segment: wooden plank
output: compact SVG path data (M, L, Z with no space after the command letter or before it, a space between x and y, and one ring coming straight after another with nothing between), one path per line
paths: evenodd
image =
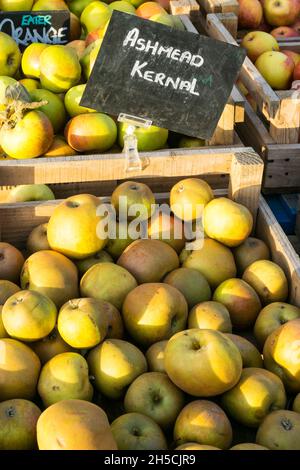
M9 185L40 183L46 184L100 181L113 181L117 179L125 179L128 175L125 170L124 154L107 155L80 155L72 157L52 158L42 158L30 160L11 160L2 162L0 174L0 186ZM130 172L130 178L140 177L183 176L188 174L192 176L204 173L207 168L207 162L210 161L210 173L227 173L231 162L232 155L236 152L244 152L244 148L237 149L233 147L225 148L216 148L186 149L164 150L155 152L141 153L147 164L143 170Z
M264 192L292 192L300 190L300 144L291 144L287 145L267 145L265 151L266 167L265 165L264 188Z
M246 100L236 85L235 85L232 90L231 97L235 105L235 123L240 123L244 122L245 116L245 111L244 111Z
M266 109L270 117L274 118L280 105L280 99L277 95L263 78L249 58L247 56L240 72L240 77L243 83L255 99L260 109ZM209 14L207 17L207 30L210 36L227 43L238 46L238 44L216 15Z
M214 145L232 145L234 141L235 112L235 108L234 104L231 98L228 103L227 103L219 121L216 129L212 139L207 142L207 145L213 146Z
M229 197L242 204L246 205L251 212L254 220L254 226L255 224L256 216L260 193L264 167L263 162L259 156L252 150L251 152L236 153L232 161L230 174Z
M279 108L274 118L270 118L270 134L276 142L282 144L297 143L299 142L300 120L300 91L286 90L288 91L278 91L277 93L281 100Z
M195 0L171 0L170 3L170 11L172 15L186 15L198 13L200 11L200 7L197 1Z
M263 197L260 198L259 209L257 219L257 224L256 235L267 243L271 251L273 261L281 266L285 272L289 281L290 295L289 301L295 305L300 306L300 262L299 258L276 219Z
M238 13L232 12L229 10L231 12L226 12L217 14L218 19L219 19L224 26L229 32L232 36L234 38L238 37L237 36L238 28ZM234 0L231 2L227 2L229 3L233 3L238 9L238 3ZM226 9L226 7L222 2L222 7ZM233 6L233 5L228 6L228 8L234 7Z

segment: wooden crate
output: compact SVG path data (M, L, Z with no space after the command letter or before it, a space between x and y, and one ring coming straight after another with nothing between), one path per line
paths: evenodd
M151 188L160 193L155 195L158 201L164 201L168 196L168 192L173 183L174 179L180 179L186 175L195 176L226 174L230 177L227 188L224 183L223 190L217 190L216 195L227 194L234 200L246 205L252 213L256 221L254 234L267 242L271 250L273 259L277 263L285 270L290 282L290 301L300 306L300 263L299 259L264 199L260 194L263 169L263 163L260 157L250 148L242 148L237 151L233 149L220 152L204 150L192 151L188 154L160 155L152 156L149 168L147 182ZM8 242L22 248L28 235L33 228L39 224L47 222L59 200L46 202L36 202L16 204L3 204L0 208L0 240ZM100 164L103 180L115 182L124 181L127 177L120 157L107 156L106 162ZM146 181L140 173L133 173L132 179ZM165 181L158 184L155 176L165 174ZM89 171L89 167L81 160L81 171ZM101 199L106 202L109 200L110 191ZM62 167L61 177L64 173Z
M108 153L101 155L83 155L71 157L41 158L26 160L0 160L0 203L4 202L11 187L22 184L29 184L38 183L49 184L58 198L63 198L74 192L92 192L101 195L107 194L107 189L111 188L112 182L106 183L102 177L102 168L112 157L117 159L121 165L125 165L124 158L121 154ZM244 120L244 99L236 87L234 87L230 98L226 106L213 136L202 149L215 151L215 147L220 148L221 152L223 147L227 146L239 148L243 145L235 130L235 124ZM190 149L177 149L158 152L150 152L143 154L147 159L158 154L171 157L176 154L187 155ZM198 34L197 30L187 15L182 15L181 19L187 31ZM223 184L224 175L216 175L213 180L219 179L219 186ZM102 180L101 186L96 189L93 182ZM142 173L142 177L147 178L148 171L147 167ZM164 176L159 170L157 176Z

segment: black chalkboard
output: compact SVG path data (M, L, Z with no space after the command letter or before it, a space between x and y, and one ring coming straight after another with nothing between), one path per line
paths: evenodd
M149 119L156 125L190 136L210 140L216 128L246 55L243 49L197 34L176 30L167 26L120 12L114 11L86 89L81 101L81 105L100 110L116 116L121 112Z
M16 41L22 51L27 46L32 43L61 44L66 44L69 42L70 34L70 11L19 11L13 12L0 12L0 31L4 32L11 36Z

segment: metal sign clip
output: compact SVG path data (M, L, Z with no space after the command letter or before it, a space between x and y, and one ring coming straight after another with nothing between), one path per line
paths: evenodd
M135 116L129 115L124 113L120 113L118 119L119 122L122 122L127 124L126 134L124 136L124 148L123 150L125 154L125 172L136 171L141 171L145 166L143 163L144 158L141 158L138 151L138 140L136 134L136 128L139 127L147 129L152 125L152 121Z

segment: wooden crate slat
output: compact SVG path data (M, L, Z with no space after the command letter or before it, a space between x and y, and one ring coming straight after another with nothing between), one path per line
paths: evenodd
M197 1L195 0L171 0L170 3L170 11L172 15L190 15L196 14L200 11L200 7Z

